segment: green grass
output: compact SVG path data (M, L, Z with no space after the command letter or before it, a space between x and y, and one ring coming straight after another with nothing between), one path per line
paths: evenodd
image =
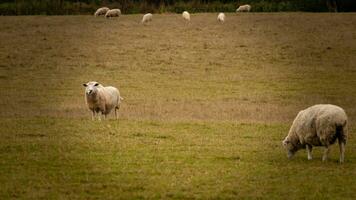
M165 122L121 120L119 123L113 120L103 122L75 119L33 118L35 119L14 119L4 120L0 123L3 132L0 147L1 164L0 166L2 186L0 190L1 198L47 199L51 198L90 199L103 198L107 199L156 198L171 198L178 199L197 198L201 199L214 198L278 198L282 199L289 198L328 198L333 199L341 197L350 198L354 197L355 186L353 182L355 175L355 143L349 144L346 153L347 157L345 165L338 164L337 147L333 148L329 162L321 163L321 150L315 149L315 160L307 162L305 152L300 152L294 160L288 161L282 148L280 140L288 129L288 126L279 124L248 124L224 122L206 123Z
M90 16L50 16L0 17L0 82L1 88L0 111L0 199L218 199L355 199L356 144L354 139L356 112L356 76L355 63L356 41L355 28L356 14L262 13L238 14L227 14L227 21L223 24L216 23L216 14L194 14L189 24L185 23L179 15L170 14L154 15L154 20L148 25L139 25L141 15L122 16L118 19L107 20ZM281 143L298 111L316 103L332 103L344 107L350 119L350 136L346 148L346 161L341 166L338 162L338 147L334 144L328 163L321 162L322 148L315 148L313 161L307 161L306 152L301 150L293 160L288 160ZM106 121L91 121L90 114L85 104L82 84L91 80L118 87L124 99L118 122L111 117Z

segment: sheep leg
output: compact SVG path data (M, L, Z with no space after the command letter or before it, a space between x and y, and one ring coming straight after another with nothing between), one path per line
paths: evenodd
M322 158L322 161L327 161L328 155L330 151L330 150L329 146L326 146L326 148L324 152L324 154Z
M115 118L116 119L118 119L117 112L117 108L116 106L114 110Z
M105 121L106 119L107 114L106 111L102 111L101 113L104 119Z
M95 118L95 111L93 109L92 114L92 119L94 122Z
M100 120L101 122L101 115L102 115L99 111L97 114L99 122Z
M340 161L338 162L343 163L344 162L344 158L345 148L345 143L339 139L338 141L339 145L340 153Z
M308 144L307 143L306 148L308 156L308 160L312 160L312 146Z
M120 106L119 104L116 108L115 106L115 116L117 120L118 118L118 112L120 108Z

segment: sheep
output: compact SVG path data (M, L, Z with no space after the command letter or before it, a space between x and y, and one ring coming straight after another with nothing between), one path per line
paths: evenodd
M190 14L186 11L185 10L182 14L183 19L188 20L186 21L190 21Z
M292 158L296 151L305 147L307 151L308 160L312 160L312 146L323 146L326 148L323 155L322 160L326 161L330 150L330 146L338 139L340 154L340 163L344 163L344 154L348 131L347 125L348 121L347 115L343 109L337 106L328 104L319 104L310 107L304 110L300 111L294 120L288 134L282 143L286 150L287 150L288 158Z
M97 9L98 10L94 13L94 17L95 16L105 15L107 12L108 10L109 12L109 8L105 7L104 7Z
M95 118L95 114L97 114L100 121L101 119L99 112L102 115L104 115L104 119L106 119L106 116L110 113L113 108L115 112L115 118L118 119L117 111L120 109L120 105L123 98L121 97L118 89L114 87L110 86L105 87L99 83L95 81L91 81L82 85L85 87L85 97L86 103L88 107L92 112L92 120L96 119Z
M119 17L121 14L121 10L119 9L112 9L108 11L107 11L105 15L106 18L113 17Z
M247 4L245 5L239 6L236 10L236 12L250 12L251 8L251 6Z
M152 21L152 19L153 15L150 13L148 13L144 15L141 22L142 24L146 23L150 21Z
M223 13L219 13L217 19L219 22L224 23L225 19L225 14Z

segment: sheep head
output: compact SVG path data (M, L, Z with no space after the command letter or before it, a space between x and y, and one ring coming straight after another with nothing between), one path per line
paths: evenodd
M83 85L85 88L85 94L88 96L95 96L97 94L98 88L99 87L101 86L98 82L92 81L91 82L85 83Z
M287 156L290 160L293 157L295 153L299 150L298 145L294 145L292 141L287 137L282 141L282 143L284 147L287 151Z

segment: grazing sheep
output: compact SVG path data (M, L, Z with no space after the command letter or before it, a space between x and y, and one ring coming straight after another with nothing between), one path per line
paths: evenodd
M325 146L326 148L322 160L326 162L330 149L330 145L332 145L337 139L339 144L340 154L340 164L344 161L345 146L347 138L347 120L348 122L347 116L344 110L338 106L327 104L318 104L320 105L315 105L308 108L299 112L294 121L291 127L287 136L282 143L286 149L288 153L288 158L291 158L299 149L306 148L308 155L308 160L312 160L311 150L312 152L312 146Z
M245 5L239 6L236 11L237 12L250 12L251 8L251 6L247 4Z
M109 12L109 8L105 7L104 7L97 9L98 10L94 13L94 17L95 16L105 15L107 12L108 10Z
M185 20L190 21L190 14L186 11L185 10L182 14L182 16Z
M105 15L106 18L113 17L119 17L121 14L121 10L119 9L112 9L108 11L107 11Z
M225 14L223 13L219 13L217 19L218 21L224 23L225 19Z
M99 112L100 113L106 118L107 114L109 114L113 108L115 111L115 116L116 120L118 118L117 111L119 110L121 101L123 98L121 97L119 92L117 88L110 86L105 87L98 83L99 82L92 81L82 85L85 87L85 97L88 108L92 111L92 120L96 119L95 118L95 114L97 113L99 118L99 120L101 120Z
M142 24L146 23L150 21L152 21L152 19L153 15L150 13L148 13L144 15L141 22Z

